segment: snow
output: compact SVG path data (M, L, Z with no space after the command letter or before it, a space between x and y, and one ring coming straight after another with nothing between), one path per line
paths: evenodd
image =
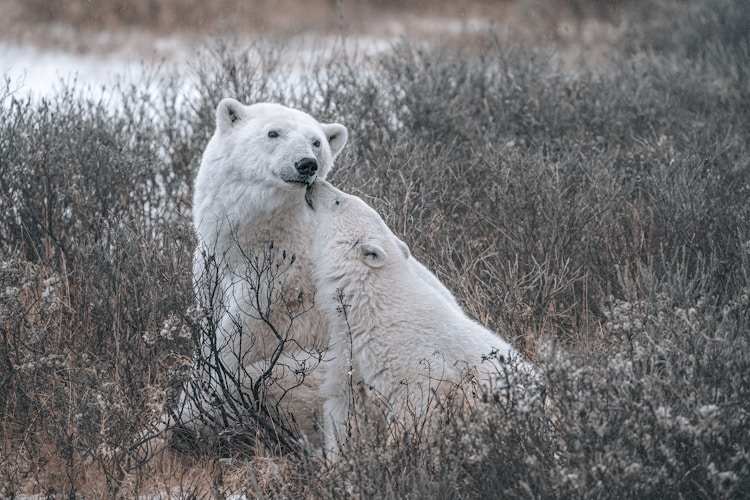
M124 43L119 50L100 53L93 51L78 53L57 49L46 49L0 41L0 99L3 94L3 85L7 80L15 98L30 97L35 100L54 95L66 85L74 83L76 88L85 93L96 95L104 95L117 84L145 85L142 77L149 68L166 65L179 71L187 68L189 63L212 41L208 39L187 41L178 37L161 37L135 43ZM331 36L299 36L284 42L285 72L293 79L302 79L308 66L319 55L329 53L335 47L341 48L341 40ZM346 49L363 56L386 51L391 45L392 41L371 37L360 37L347 40ZM135 45L146 45L147 49L139 49Z
M75 54L55 49L43 50L33 47L0 42L0 71L11 84L11 89L16 89L16 96L28 95L34 98L40 98L52 95L59 91L63 82L77 81L84 86L94 90L113 85L123 75L140 73L140 62L125 59L121 56L109 57L101 57L91 54Z

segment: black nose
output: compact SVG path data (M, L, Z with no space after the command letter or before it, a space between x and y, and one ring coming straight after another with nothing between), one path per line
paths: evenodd
M298 172L302 175L306 176L310 176L316 172L318 167L317 160L314 158L304 158L299 161L295 163L295 167Z

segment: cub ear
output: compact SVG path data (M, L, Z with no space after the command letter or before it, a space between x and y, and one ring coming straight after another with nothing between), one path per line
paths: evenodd
M385 264L387 258L387 254L381 246L373 242L363 242L359 244L360 256L365 264L372 268L378 268Z
M410 250L407 244L400 239L396 238L397 245L402 252L405 258L409 259L411 255Z
M333 123L331 124L320 124L323 130L329 143L333 158L335 159L342 150L348 139L348 132L345 126L337 123Z
M216 128L222 133L226 133L247 117L246 107L238 101L232 98L224 98L219 104L216 111Z

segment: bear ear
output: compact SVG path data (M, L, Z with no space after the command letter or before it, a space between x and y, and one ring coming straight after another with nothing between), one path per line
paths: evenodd
M238 101L232 98L224 98L219 104L216 111L216 125L218 130L222 133L227 132L247 117L246 107Z
M348 132L345 126L337 123L333 123L331 124L320 124L323 130L329 143L333 158L335 159L344 147L348 139Z
M365 264L372 268L378 268L384 265L387 258L387 254L381 246L373 242L363 242L359 244L360 256Z
M402 252L405 258L408 259L411 255L410 250L407 244L400 239L396 238L397 245Z

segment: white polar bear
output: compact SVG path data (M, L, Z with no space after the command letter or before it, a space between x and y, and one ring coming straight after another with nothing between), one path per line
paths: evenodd
M331 329L331 349L334 359L326 367L326 378L321 389L324 399L322 415L326 432L326 448L335 453L337 442L346 436L351 408L351 386L361 382L386 399L394 418L423 417L436 399L451 394L464 382L480 383L488 390L505 389L518 368L533 374L532 369L510 345L494 333L467 317L438 279L412 257L407 246L395 236L376 212L359 198L344 193L324 181L317 180L307 191L315 217L316 231L312 258L317 289L316 302L328 319Z
M215 131L204 152L194 187L193 216L198 242L194 257L194 280L200 308L211 313L215 334L203 339L203 372L200 377L202 390L183 391L180 420L186 422L202 417L219 418L219 409L231 406L230 416L240 419L239 400L258 408L259 400L277 421L298 426L310 438L314 432L314 410L319 407L320 370L312 370L321 360L329 340L327 322L313 305L314 289L308 252L312 241L313 216L305 201L305 188L317 178L325 178L348 139L347 129L341 124L319 122L304 112L272 103L246 105L227 97L217 106ZM295 423L283 421L286 414L292 414Z

